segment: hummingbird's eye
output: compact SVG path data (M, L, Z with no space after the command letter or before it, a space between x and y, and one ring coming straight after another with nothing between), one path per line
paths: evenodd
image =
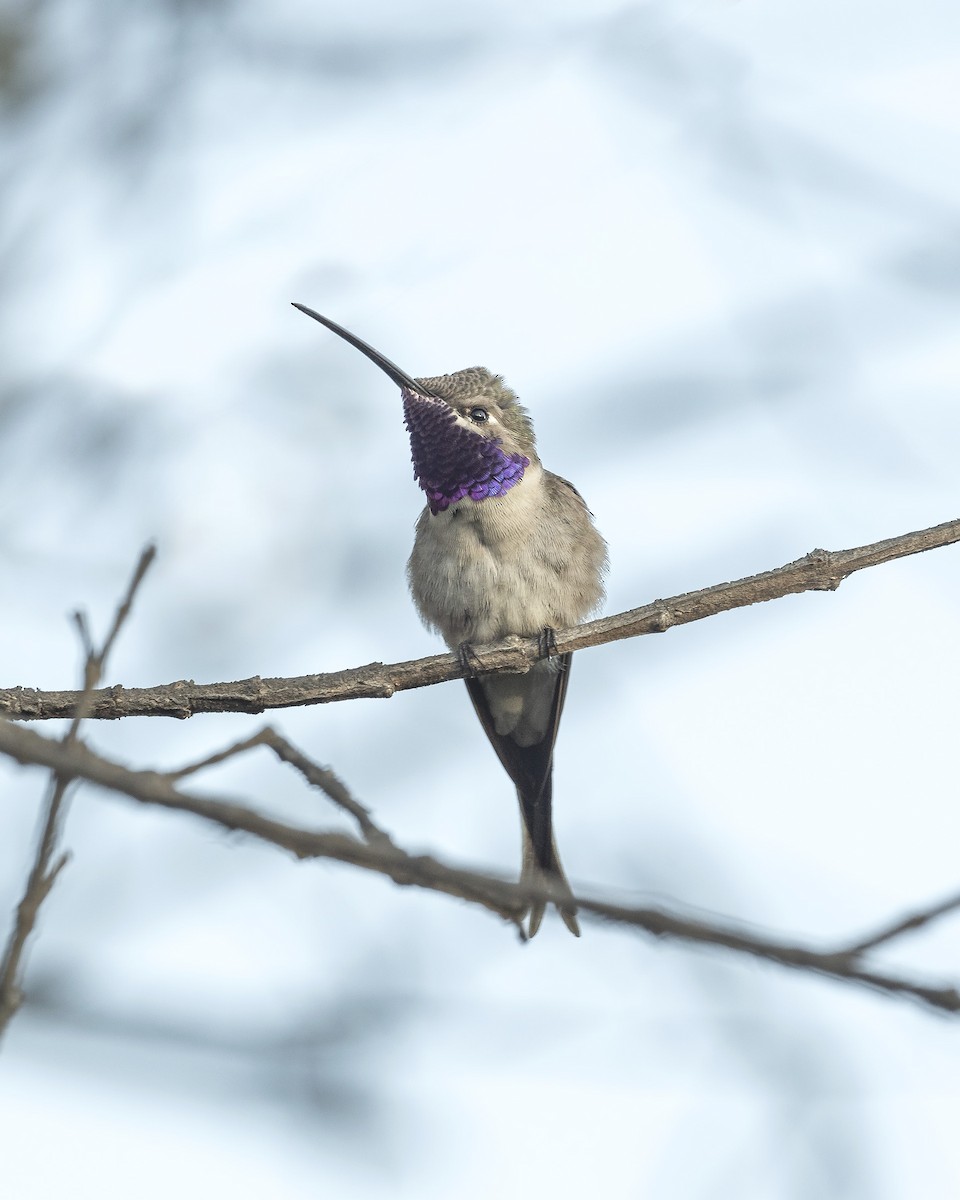
M481 407L474 407L468 412L469 419L475 423L480 424L487 423L489 416L487 410Z

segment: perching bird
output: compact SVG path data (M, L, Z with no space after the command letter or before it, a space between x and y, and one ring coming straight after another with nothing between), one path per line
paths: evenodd
M420 617L467 661L471 645L497 641L509 635L542 636L548 645L552 631L581 622L602 603L607 547L574 485L541 467L530 417L501 378L478 366L438 377L412 378L356 336L306 306L294 305L362 352L400 387L416 478L428 501L419 519L407 576ZM555 902L566 927L579 936L575 905L556 850L552 826L552 756L569 678L571 653L541 659L525 674L498 674L464 680L485 731L518 792L523 837L521 885L545 884L559 895ZM546 905L538 899L529 907L529 937L538 931Z

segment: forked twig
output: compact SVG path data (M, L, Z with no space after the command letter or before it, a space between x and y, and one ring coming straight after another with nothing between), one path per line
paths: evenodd
M367 842L393 844L388 834L373 821L368 809L357 801L333 771L316 763L270 726L265 726L255 734L203 759L165 774L166 778L174 782L260 746L265 746L272 750L279 759L297 769L310 785L324 792L331 801L354 818Z
M143 803L191 813L226 830L241 831L296 855L299 859L322 858L342 862L386 876L399 884L440 892L479 905L509 921L523 938L522 919L532 899L554 899L550 887L522 887L493 876L450 866L430 856L410 854L392 843L370 843L342 834L298 828L273 819L235 801L200 796L178 789L168 776L150 771L133 771L92 751L80 742L68 747L20 725L0 720L0 750L19 762L65 772ZM694 919L658 908L618 906L591 896L578 895L575 903L581 912L658 937L712 946L914 1000L942 1012L960 1014L960 992L953 986L935 986L870 967L849 951L823 951L747 931L725 922Z
M0 1041L23 1000L19 981L23 959L28 940L35 927L40 910L61 871L69 860L69 853L63 853L51 864L58 840L67 789L74 776L70 771L54 768L35 856L0 963ZM79 612L72 614L84 654L84 680L70 725L60 744L68 750L76 745L80 724L91 703L92 693L100 681L107 658L120 631L130 612L135 595L156 553L154 546L148 545L142 553L125 594L117 609L109 631L100 650L95 650L85 615Z

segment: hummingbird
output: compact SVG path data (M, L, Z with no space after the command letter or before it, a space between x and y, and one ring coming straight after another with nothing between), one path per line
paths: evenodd
M608 552L583 499L572 484L541 466L530 416L503 379L480 366L433 377L411 377L374 348L332 320L303 305L293 304L365 355L399 387L416 480L426 496L407 570L413 601L425 625L439 633L469 672L472 645L494 642L511 635L539 638L544 656L526 673L503 673L464 679L483 729L517 791L521 817L522 855L520 885L547 885L566 928L579 937L576 907L557 852L552 823L552 756L570 676L571 653L550 656L554 630L579 623L600 606ZM535 899L528 908L528 937L536 935L547 903Z

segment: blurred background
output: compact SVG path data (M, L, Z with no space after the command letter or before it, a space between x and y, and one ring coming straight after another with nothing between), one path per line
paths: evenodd
M143 544L155 537L160 555L111 662L110 682L140 685L316 672L437 652L407 597L404 570L420 505L396 392L365 359L288 306L297 299L343 322L415 375L483 364L505 376L534 414L544 462L582 490L611 546L608 612L780 565L816 547L845 548L957 518L960 357L960 9L948 0L896 4L742 0L323 3L234 0L4 0L0 5L0 684L74 687L80 654L66 614L81 605L103 631ZM74 856L47 904L29 958L26 1000L0 1055L0 1145L11 1198L505 1196L899 1200L956 1195L960 1184L960 1051L956 1023L869 993L586 923L578 943L552 918L528 947L485 913L331 864L305 863L182 817L84 789L74 798L64 837ZM579 654L556 757L558 843L574 884L620 901L681 904L829 947L958 887L956 747L960 559L950 548L855 575L835 594L810 594ZM508 874L520 860L516 801L458 682L394 698L275 714L285 735L335 770L405 848ZM219 716L90 726L93 745L137 766L177 766L255 730L262 718ZM347 828L328 804L263 752L210 773L202 784L301 823ZM0 910L7 920L30 864L44 776L2 767ZM889 948L886 966L936 979L960 975L956 919Z

